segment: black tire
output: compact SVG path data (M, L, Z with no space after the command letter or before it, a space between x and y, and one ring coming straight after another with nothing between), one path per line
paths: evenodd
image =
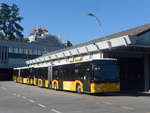
M76 91L77 93L81 93L81 86L82 85L78 84L76 86Z

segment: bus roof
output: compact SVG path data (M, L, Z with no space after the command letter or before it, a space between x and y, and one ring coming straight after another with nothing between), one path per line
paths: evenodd
M112 61L117 61L117 59L111 58L105 58L101 59L92 59L84 61L78 61L70 62L63 64L57 64L52 66L56 66L69 64L81 63L85 62L89 62L99 60L112 60L110 61L114 60Z
M84 61L74 61L61 64L56 64L52 66L54 66L64 65L69 64L73 64L77 63L88 62L98 60L115 60L116 61L118 59L110 58L105 58L101 59L92 59ZM34 66L30 67L26 66L27 67L22 67L14 68L14 70L21 69L34 68L47 67L51 66L50 64L45 64L43 65Z

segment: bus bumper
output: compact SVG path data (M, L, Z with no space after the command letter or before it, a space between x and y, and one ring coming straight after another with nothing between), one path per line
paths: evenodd
M91 85L91 93L95 93L108 92L119 92L120 90L120 83L116 82L117 83L91 83L90 87Z

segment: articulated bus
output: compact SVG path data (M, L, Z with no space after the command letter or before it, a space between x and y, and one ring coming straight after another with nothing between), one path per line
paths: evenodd
M119 69L118 65L117 60L113 59L98 59L100 60L95 60L80 62L66 64L60 65L47 66L29 67L25 67L15 68L14 71L15 69L14 77L13 77L16 82L25 83L23 84L37 85L35 86L50 88L58 90L62 90L71 91L79 93L91 93L110 92L115 92L120 91L120 82Z
M27 81L28 79L27 78L29 75L29 68L27 67L20 67L22 68L14 69L14 71L13 80L17 82L27 84L28 82Z

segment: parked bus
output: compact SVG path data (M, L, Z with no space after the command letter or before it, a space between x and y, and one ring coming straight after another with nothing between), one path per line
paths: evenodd
M101 59L97 60L93 60L82 62L59 65L47 66L42 66L34 67L31 69L29 75L31 76L26 78L34 78L34 85L37 85L41 87L45 87L54 89L58 90L62 90L73 91L79 93L92 93L109 92L113 92L120 91L120 82L119 69L118 65L117 60L113 59Z
M49 87L48 76L48 66L39 66L32 68L31 75L34 79L34 85L36 85L40 87L44 87L48 88Z
M13 79L15 81L21 83L28 84L29 82L30 72L30 68L28 67L20 67L18 68L14 68Z

